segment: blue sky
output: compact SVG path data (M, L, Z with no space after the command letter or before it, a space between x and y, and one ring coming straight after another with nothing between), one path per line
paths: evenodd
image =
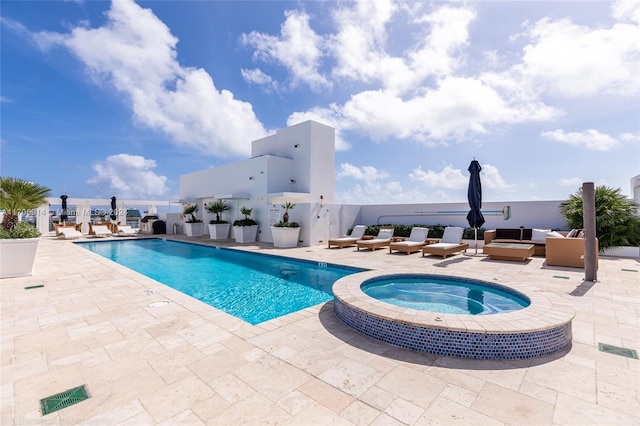
M1 174L30 180L51 187L53 196L177 200L179 175L248 158L251 141L310 118L336 128L336 201L357 204L466 201L469 162L475 157L482 165L483 197L488 201L565 199L587 181L620 189L629 196L629 179L640 172L640 2L413 2L256 1L113 1L1 1Z

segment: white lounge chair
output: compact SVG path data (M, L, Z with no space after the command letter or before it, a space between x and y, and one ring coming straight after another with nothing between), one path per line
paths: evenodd
M106 225L95 225L93 226L92 227L93 235L96 237L104 237L113 235L113 234Z
M395 242L391 242L389 246L389 251L390 253L394 250L402 252L409 254L414 252L418 252L425 246L428 233L429 229L422 227L412 227L410 235L407 240L403 241Z
M136 235L138 232L138 230L133 228L129 225L117 225L116 228L116 235L121 237L132 236Z
M351 235L338 238L330 239L328 241L328 248L331 248L331 246L336 246L340 248L351 246L357 244L355 243L363 237L367 227L364 225L356 225L352 230Z
M360 248L367 248L374 251L378 248L385 247L389 245L393 236L394 228L381 228L377 236L373 239L361 239L356 242L357 250L360 250Z
M443 236L439 243L426 245L422 249L422 255L429 254L438 255L445 258L449 255L468 249L469 245L466 243L462 243L462 238L464 230L462 227L446 227Z
M83 236L82 232L78 231L73 228L67 227L62 227L58 229L59 234L58 237L62 239L75 239L79 238Z

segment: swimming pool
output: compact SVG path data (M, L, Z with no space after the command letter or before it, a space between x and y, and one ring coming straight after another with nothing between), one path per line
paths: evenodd
M487 315L502 312L508 312L522 309L530 304L528 298L521 293L508 289L491 285L478 281L447 276L419 275L402 274L376 278L365 281L362 285L362 289L365 294L379 300L402 307L441 313L475 315Z
M331 288L336 279L363 270L324 263L290 259L285 257L243 252L236 250L158 239L137 239L139 240L80 242L76 244L173 288L254 325L275 318L333 299Z

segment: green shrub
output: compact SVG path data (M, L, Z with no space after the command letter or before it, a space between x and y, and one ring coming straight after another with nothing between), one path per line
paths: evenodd
M273 226L275 227L284 228L298 228L301 226L296 222L286 222L282 221L277 223L276 222Z
M640 246L640 219L637 215L638 205L620 194L620 189L615 189L604 186L597 186L595 190L596 235L598 239L599 250L603 252L607 247ZM583 210L582 187L576 193L570 196L568 200L560 205L560 211L566 219L570 228L583 228Z
M37 238L41 236L40 231L31 224L26 222L18 222L13 229L9 231L5 230L0 227L0 239L16 239Z

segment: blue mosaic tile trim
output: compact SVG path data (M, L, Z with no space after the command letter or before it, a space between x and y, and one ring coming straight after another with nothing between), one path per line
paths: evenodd
M552 354L568 346L571 342L572 337L571 322L551 329L521 333L499 334L492 334L441 329L395 322L391 320L374 316L356 309L343 303L336 299L334 303L334 311L339 318L352 328L372 338L403 348L438 355L477 359L519 359L539 357Z

